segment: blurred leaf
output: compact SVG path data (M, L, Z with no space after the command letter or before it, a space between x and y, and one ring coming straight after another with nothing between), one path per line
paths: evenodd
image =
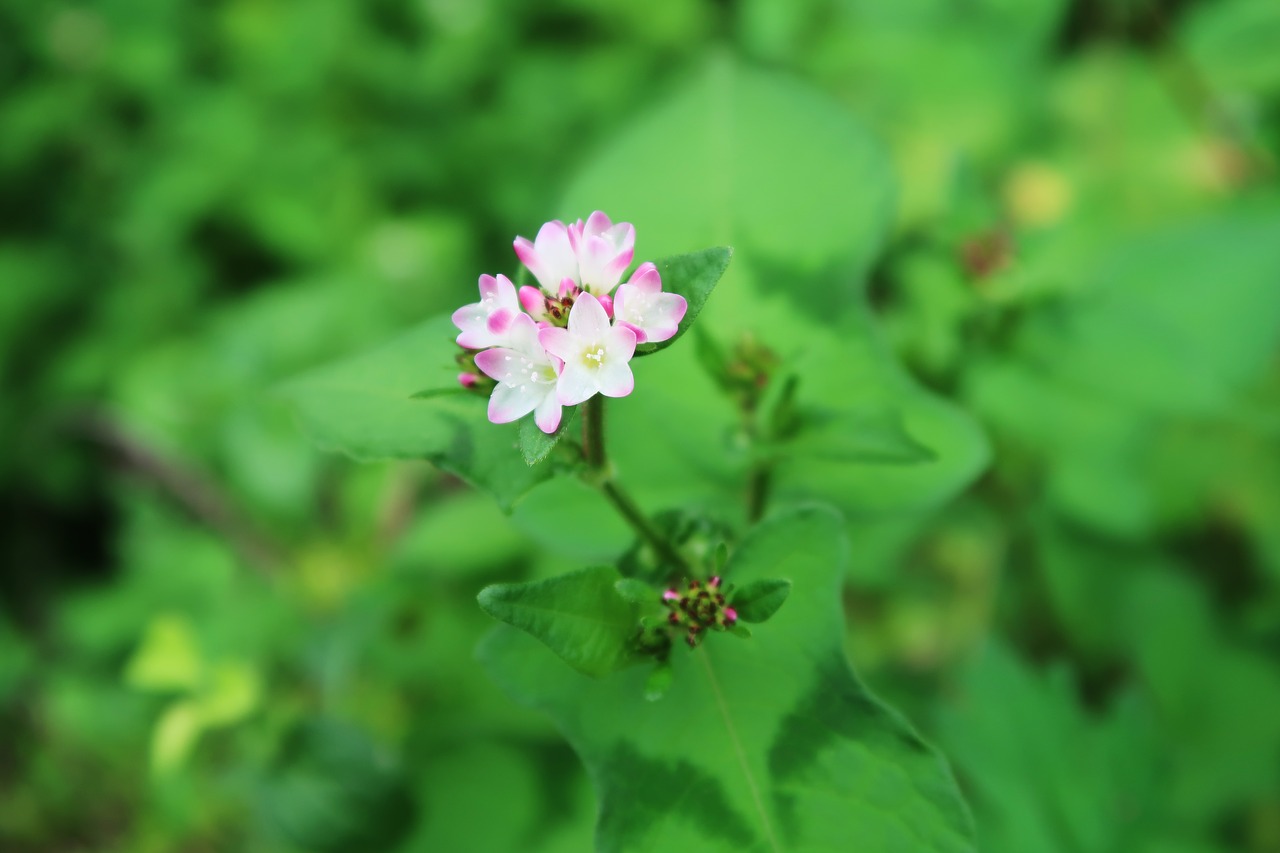
M588 768L600 802L596 847L603 850L843 849L858 845L877 850L974 850L969 819L945 764L896 714L877 703L855 679L843 657L840 579L848 548L839 518L826 510L808 509L772 519L755 529L732 556L725 577L738 584L781 574L793 582L791 601L746 644L729 637L709 636L697 650L672 654L673 680L665 696L655 703L644 700L648 670L634 666L597 681L582 679L530 636L504 627L483 642L479 656L490 673L520 702L547 711L560 726Z
M615 568L603 567L587 569L550 579L520 584L500 584L486 587L479 595L480 606L486 613L535 637L581 673L598 678L637 662L631 643L639 627L639 612L636 606L621 595L614 586L622 579Z
M151 747L151 766L154 773L163 774L176 770L184 764L202 731L202 723L198 705L190 700L181 700L170 705L155 724Z
M759 623L767 620L776 613L786 600L791 590L791 581L781 579L757 579L737 587L730 596L729 603L737 611L739 621L750 623Z
M204 675L204 664L189 622L181 616L166 614L154 618L148 626L140 646L126 666L125 679L128 684L138 689L163 691L196 689Z
M641 343L636 348L636 356L648 355L665 348L675 342L694 324L706 301L727 268L732 255L732 248L711 248L679 256L664 258L656 263L662 282L663 291L679 294L686 299L687 309L675 335L667 340L655 343Z
M331 721L316 720L305 723L291 733L283 748L272 777L261 793L261 802L270 825L289 842L319 853L358 850L392 849L410 830L416 817L416 806L399 770L360 730Z
M1190 58L1213 86L1227 92L1245 91L1260 94L1273 94L1280 90L1280 56L1275 47L1280 40L1280 8L1268 0L1221 0L1215 3L1198 6L1191 10L1182 25L1180 36Z
M256 709L261 699L261 681L257 669L243 662L227 662L212 667L209 682L203 686L195 701L200 723L205 726L221 726L239 721Z
M1094 718L1081 709L1074 686L1064 670L1039 675L997 644L991 644L962 671L959 693L943 710L939 737L971 791L983 849L995 853L1059 853L1064 850L1161 850L1154 842L1165 835L1163 816L1152 810L1159 801L1158 747L1151 735L1152 722L1141 706L1129 700L1118 703L1105 718Z
M446 315L430 321L377 351L313 371L280 389L294 405L303 425L321 447L339 450L359 459L423 458L493 494L503 508L509 508L520 495L550 474L545 467L529 468L518 449L516 425L493 425L486 419L484 401L471 395L448 395L413 400L413 394L456 384L453 358L457 350L453 325Z
M892 410L832 410L820 409L805 413L807 420L799 427L799 435L785 445L787 451L817 459L848 463L915 464L937 460L936 455L907 432L900 412Z

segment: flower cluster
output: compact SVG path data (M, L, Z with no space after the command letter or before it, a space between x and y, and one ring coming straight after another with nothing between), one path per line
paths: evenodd
M738 617L736 610L727 604L725 596L721 591L721 578L715 575L704 585L696 579L690 581L684 594L670 587L662 593L662 602L669 608L668 621L671 625L687 628L686 641L691 648L697 645L702 634L709 629L723 631L734 627Z
M473 356L476 368L495 381L488 409L490 422L508 423L533 411L536 424L545 433L554 433L562 418L562 407L580 404L598 393L613 397L627 396L635 384L629 363L638 343L664 341L674 336L688 306L681 295L663 292L660 275L653 263L642 263L625 283L620 283L634 256L635 231L631 223L613 223L603 212L595 211L585 221L545 223L532 242L519 236L514 243L515 253L540 285L517 288L505 275L479 277L480 301L460 308L451 317L460 331L456 342ZM466 371L458 377L463 387L478 387L479 377Z

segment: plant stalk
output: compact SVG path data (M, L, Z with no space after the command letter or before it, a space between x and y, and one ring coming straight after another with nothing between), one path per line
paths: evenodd
M592 479L614 507L640 538L651 546L662 561L688 577L694 576L690 564L668 539L660 532L630 496L614 478L608 462L604 437L604 398L598 397L583 403L583 450L584 460L593 475Z

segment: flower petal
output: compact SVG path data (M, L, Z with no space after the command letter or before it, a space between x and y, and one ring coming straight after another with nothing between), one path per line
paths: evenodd
M535 409L535 424L545 433L550 434L556 431L562 419L562 405L559 401L556 393L547 393Z
M571 336L587 341L603 339L610 327L608 316L598 300L589 293L583 293L576 300L570 312L568 326Z
M563 361L567 361L575 357L578 349L573 337L566 329L555 327L547 327L538 331L538 343L551 355Z
M560 403L567 406L576 405L583 402L596 394L599 390L596 381L596 370L586 368L579 362L566 361L565 367L559 378L557 385L557 396Z
M662 290L661 278L656 266L651 262L644 262L633 273L628 284L644 293L655 294Z
M606 346L608 363L626 363L633 357L637 341L637 337L632 329L625 326L618 326L609 330Z
M600 391L603 395L611 397L623 397L631 393L634 388L634 376L629 364L624 361L609 361L597 371L596 381Z
M501 382L495 388L490 398L487 414L492 423L507 423L513 421L534 410L541 401L543 392L539 389L525 385L510 385Z

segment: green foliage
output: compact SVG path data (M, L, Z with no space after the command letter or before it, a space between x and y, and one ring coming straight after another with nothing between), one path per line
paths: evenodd
M479 594L479 604L486 613L535 637L581 673L599 678L635 662L632 641L639 625L639 612L635 604L623 597L614 586L621 578L612 567L601 567L525 584L500 584L487 587Z
M758 579L737 587L729 597L729 602L737 612L739 620L749 623L764 622L774 615L787 599L791 590L791 581L783 579Z
M756 528L735 552L725 570L725 580L746 585L777 575L785 576L794 590L787 604L747 642L711 635L696 650L672 652L672 683L658 702L643 701L645 670L632 667L595 682L580 678L531 636L505 627L494 632L481 647L481 661L514 699L547 712L563 730L591 773L601 803L596 848L603 850L647 850L670 845L705 850L790 850L864 843L875 849L974 850L968 816L943 761L898 717L878 703L855 678L844 660L838 590L848 547L838 517L826 510L808 509L780 516Z
M664 291L679 294L686 299L687 309L675 335L664 341L640 344L635 351L638 356L651 354L669 346L682 336L696 321L713 289L725 272L732 256L732 248L712 248L660 260L655 264L661 277Z

